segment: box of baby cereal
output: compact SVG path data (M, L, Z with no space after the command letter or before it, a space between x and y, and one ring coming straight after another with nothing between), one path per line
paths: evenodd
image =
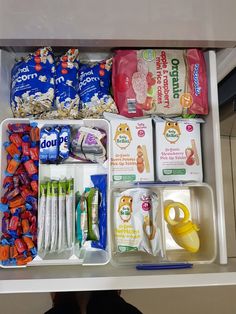
M111 165L112 181L130 182L137 181L154 181L153 149L153 132L152 119L150 118L130 119L116 115L109 115L109 119L111 124Z
M159 118L155 118L156 153L155 155L157 178L161 181L195 181L202 182L203 178L201 148L200 125L203 121L199 119L180 119L166 120Z

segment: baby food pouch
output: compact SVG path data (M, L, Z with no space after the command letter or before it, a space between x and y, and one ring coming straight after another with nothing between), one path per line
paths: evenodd
M120 193L115 191L114 195L114 226L115 250L119 253L133 251L143 251L155 256L160 252L162 246L160 232L158 225L162 221L158 221L158 198L157 194L150 190L145 188L135 188L126 190Z
M155 121L156 145L156 160L157 178L161 181L196 181L201 182L203 179L202 167L201 148L200 127L201 119L180 119L164 120L160 118L156 118Z

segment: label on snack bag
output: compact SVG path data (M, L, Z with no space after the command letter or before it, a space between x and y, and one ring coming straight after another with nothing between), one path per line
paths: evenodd
M39 114L45 111L48 111L52 109L54 97L54 75L55 69L53 56L50 48L42 48L37 50L34 54L30 54L29 56L16 63L13 68L11 74L11 105L14 117L22 117Z
M70 117L77 118L79 110L78 79L79 57L79 53L78 49L74 49L72 48L67 51L65 55L61 56L56 66L56 79L55 84L56 90L55 94L56 98L56 105L59 110L64 112Z
M115 193L114 198L114 224L115 228L114 231L116 247L117 251L121 253L132 251L143 251L156 256L160 248L160 240L156 222L158 205L157 207L158 198L156 194L150 190L146 189L138 188L136 189L129 189L120 193Z
M131 117L151 114L168 115L178 115L182 113L183 109L180 99L185 90L186 79L185 50L158 50L148 49L146 50L134 50L118 51L114 59L114 65L113 82L115 98L121 114Z
M166 181L202 181L202 172L201 149L200 124L199 121L185 119L179 120L156 120L156 150L157 172L158 180L165 182Z
M82 113L84 117L97 117L101 116L105 112L112 112L116 113L117 109L113 99L110 94L111 69L112 63L112 59L108 59L100 62L95 62L87 64L82 64L79 69L79 88L80 98Z

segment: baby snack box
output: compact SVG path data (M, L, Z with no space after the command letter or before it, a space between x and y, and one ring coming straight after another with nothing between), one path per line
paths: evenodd
M122 117L118 117L117 115L109 115L109 119L111 123L111 163L112 181L124 181L128 182L137 181L154 181L153 151L153 137L152 118L144 118L133 120Z
M156 168L158 181L195 181L202 182L203 178L202 167L201 146L200 129L200 123L203 120L193 119L195 120L185 119L165 120L158 118L155 121L156 149Z

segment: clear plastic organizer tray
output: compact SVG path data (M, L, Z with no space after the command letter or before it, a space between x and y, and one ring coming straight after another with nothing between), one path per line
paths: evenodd
M105 131L107 136L106 145L107 155L107 159L104 164L82 162L76 159L69 157L67 160L60 164L47 164L39 163L39 183L44 182L48 179L56 180L74 178L74 192L79 191L81 195L86 187L91 187L92 183L90 179L90 175L101 174L107 174L107 191L109 190L110 178L110 164L109 160L110 156L109 138L110 134L110 127L108 122L103 119L85 119L83 120L34 120L37 124L39 128L56 125L60 126L65 125L69 125L73 128L78 128L81 126L96 127ZM38 255L27 266L46 265L70 265L74 264L91 265L106 265L110 260L109 230L107 230L107 241L106 250L98 249L91 247L90 241L86 241L82 248L79 247L75 240L75 232L73 232L74 236L72 248L59 253L50 253L38 252ZM4 141L8 141L7 126L10 123L28 123L33 122L28 119L5 119L1 124L1 136L0 140L1 146L1 154L0 158L1 168L0 180L1 184L1 195L2 197L4 192L3 187L4 173L7 165L6 152L3 146ZM109 228L109 202L107 199L107 228ZM0 212L0 231L1 233L2 214ZM75 211L74 209L73 221L73 225L75 229Z
M188 262L196 264L200 263L205 264L214 262L217 254L216 224L214 198L212 189L208 184L202 183L187 183L185 184L162 185L156 184L144 184L121 186L114 186L112 189L110 203L111 213L110 217L111 221L111 247L112 255L111 262L116 266L143 263L158 263L163 261L176 262ZM114 218L116 209L115 202L115 196L129 189L133 189L142 188L148 189L155 193L158 197L158 213L155 222L156 228L160 230L159 243L160 250L156 256L141 251L117 252L117 242L115 241ZM164 215L164 209L172 202L180 202L186 206L189 212L189 217L186 221L191 221L196 227L200 245L198 251L193 253L185 249L176 243L167 225ZM183 219L184 215L182 211L176 212L172 206L169 212L169 217L173 220L177 221Z

